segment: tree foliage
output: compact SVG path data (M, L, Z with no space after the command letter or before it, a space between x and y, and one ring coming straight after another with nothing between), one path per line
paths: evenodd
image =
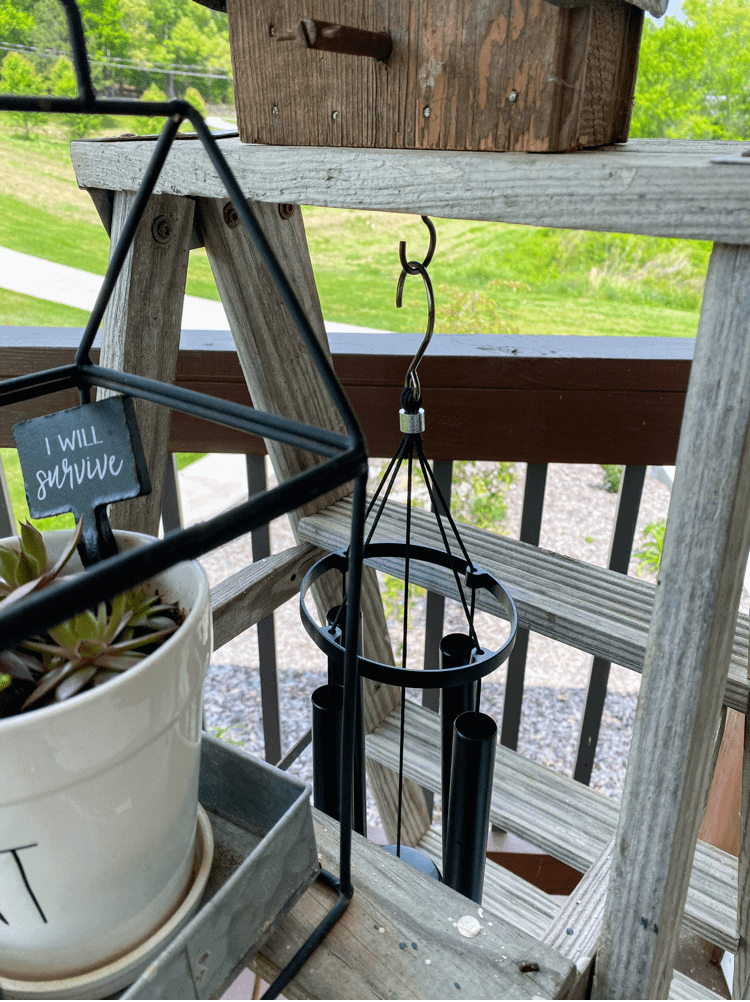
M10 94L23 95L38 94L44 90L44 81L36 71L30 60L20 53L16 52L10 52L4 58L0 67L0 90ZM31 128L46 117L38 113L24 111L17 114L23 126L26 138L30 135Z
M231 101L231 80L218 78L231 73L227 18L190 0L78 0L84 26L93 79L97 90L115 96L140 94L154 84L172 96L183 96L188 87L196 88L205 100ZM65 15L59 0L0 0L0 41L34 47L27 55L42 78L49 81L58 54L70 52Z
M684 23L668 15L661 26L649 21L644 28L631 130L631 135L648 138L743 139L750 137L750 5L747 0L683 0Z

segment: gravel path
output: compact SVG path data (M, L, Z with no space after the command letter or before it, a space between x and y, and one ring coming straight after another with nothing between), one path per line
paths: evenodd
M531 635L526 673L526 690L519 743L519 752L569 776L572 771L591 657L538 635ZM593 465L552 465L549 469L541 539L541 546L605 567L617 496L606 491L601 468ZM206 716L208 729L227 728L222 737L242 743L247 750L263 756L256 630L252 628L215 653L206 684ZM325 681L326 660L305 635L300 624L296 599L276 611L275 618L283 742L286 749L309 727L309 693ZM638 674L613 665L591 786L617 801L621 796L640 679ZM212 584L234 572L249 560L249 540L238 540L202 560ZM649 468L639 515L636 542L640 545L643 528L650 521L667 516L670 494L668 488L651 476ZM516 538L519 533L525 466L518 463L516 483L507 491L508 515L502 531ZM482 709L500 720L504 693L504 668L482 683ZM491 646L505 624L481 613L476 622L480 641ZM421 656L420 622L424 616L423 601L415 606L408 650L418 664ZM272 524L272 547L276 552L292 544L292 536L285 518ZM291 770L310 782L311 765L309 748ZM448 603L447 621L461 628L455 603ZM367 815L370 825L380 824L373 802ZM399 623L390 623L394 645L399 644ZM638 572L635 559L629 573ZM742 606L746 610L749 601L744 595ZM242 457L226 457L229 463ZM411 698L422 699L416 691Z

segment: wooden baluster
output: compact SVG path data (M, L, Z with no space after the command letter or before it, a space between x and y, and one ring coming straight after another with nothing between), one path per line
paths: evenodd
M193 204L190 199L168 195L153 195L149 201L105 314L100 362L102 366L173 383L175 379L189 251L193 220ZM112 506L110 521L113 528L141 531L156 536L159 530L171 415L168 408L137 399L136 413L152 485L151 494ZM113 247L121 233L135 197L135 192L115 192L111 225L111 238ZM99 400L110 392L98 390Z
M614 853L606 912L595 973L594 998L667 998L706 789L710 779L711 751L722 705L744 570L748 554L750 473L750 247L716 244L712 252L678 451L675 482L653 614L645 655L644 670Z
M237 346L238 355L255 407L333 430L343 430L338 416L309 357L300 336L273 287L249 237L225 200L199 198L196 204L197 222ZM300 210L283 219L276 204L252 202L252 206L325 350L328 346ZM394 663L375 572L366 568L360 605L363 616L365 654L380 661ZM397 782L395 774L372 762L367 770L388 839L395 841ZM415 783L404 781L403 842L415 845L430 825L422 791ZM400 690L364 680L364 728L370 732L399 702ZM315 464L314 456L268 440L266 445L279 482ZM298 518L318 510L350 492L346 484L289 516L296 537ZM322 622L326 610L341 601L340 588L323 581L315 596Z
M0 458L0 539L17 534L17 529L12 502L3 465Z

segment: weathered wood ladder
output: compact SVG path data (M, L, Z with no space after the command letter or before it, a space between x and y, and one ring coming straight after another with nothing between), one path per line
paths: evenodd
M631 141L627 146L555 156L253 147L226 138L221 144L322 340L324 329L300 212L283 220L276 204L293 202L698 239L714 241L679 448L676 478L659 584L655 587L502 538L469 532L468 538L517 597L522 625L644 673L622 806L505 749L498 749L492 820L587 874L564 907L508 872L488 863L482 935L461 941L452 923L472 906L355 835L354 904L285 993L298 998L583 998L596 955L593 991L597 998L668 998L709 998L711 994L672 973L681 923L736 954L734 998L748 998L750 897L747 836L750 765L745 771L739 875L736 859L696 840L725 706L748 712L747 619L736 615L750 538L750 164L712 164L712 155L740 152L739 144ZM108 313L101 363L174 381L188 250L205 246L225 308L255 405L313 423L330 424L331 416L298 339L268 285L243 229L232 225L220 185L197 143L175 144ZM320 547L340 546L348 537L348 499L340 492L296 514L293 525L301 545L245 569L213 592L218 637L223 644L289 598ZM119 231L150 154L149 141L72 144L79 185L89 189L113 238ZM436 720L429 710L408 705L404 839L438 855L440 835L431 829L421 787L439 790ZM369 774L387 834L393 838L396 792L398 691L369 683L364 690ZM138 414L155 487L150 496L119 507L112 517L119 527L157 531L169 417L146 404ZM265 946L255 964L267 976L278 970L324 913L328 892L315 885ZM365 646L379 660L391 657L375 575L369 570L364 589ZM267 443L277 476L287 478L309 460L292 450ZM319 815L315 829L324 866L336 867L336 832ZM151 227L159 215L168 220L170 239L156 243ZM437 573L421 584L449 596L452 584ZM398 530L403 512L393 504L383 534ZM432 541L429 523L417 517L417 536Z

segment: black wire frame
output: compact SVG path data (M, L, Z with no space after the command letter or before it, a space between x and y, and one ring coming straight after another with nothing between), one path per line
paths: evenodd
M275 998L317 946L351 899L351 821L353 732L358 672L357 657L367 463L366 443L360 425L273 250L258 223L224 157L200 114L185 100L155 102L97 97L92 83L80 13L75 0L59 0L65 9L78 88L77 98L0 94L0 111L164 116L166 121L113 255L73 364L0 382L0 407L70 388L78 389L82 403L89 402L93 385L126 394L320 455L326 461L220 515L128 553L119 554L88 567L84 573L16 603L0 614L0 650L12 647L31 633L37 633L182 561L195 558L325 494L347 482L354 481L354 507L349 554L346 634L349 639L345 661L341 832L338 880L330 876L339 895L332 909L263 997ZM189 119L268 272L270 278L304 342L313 363L343 423L344 435L149 379L93 365L89 353L121 269L180 124Z

